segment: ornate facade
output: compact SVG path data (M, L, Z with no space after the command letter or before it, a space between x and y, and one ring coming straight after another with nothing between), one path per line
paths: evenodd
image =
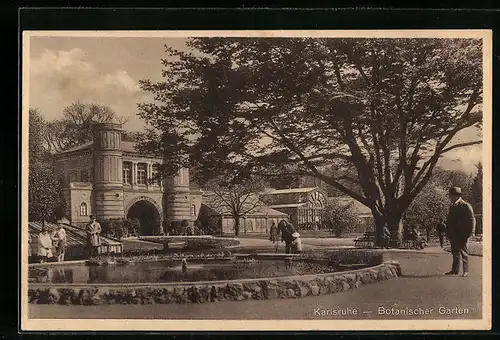
M135 142L122 141L122 131L119 125L110 123L94 124L93 141L55 155L55 173L64 184L67 207L66 215L72 224L88 223L90 214L96 215L98 220L117 218L138 218L141 222L141 234L148 235L159 233L164 220L175 221L187 220L191 223L196 220L201 204L201 190L190 183L188 169L180 169L177 175L161 181L152 182L158 165L162 164L161 158L139 153L135 148Z
M316 228L321 221L323 211L326 205L326 201L327 197L325 192L321 189L317 187L312 188L304 188L278 189L268 192L260 198L271 208L282 212L288 215L292 224L300 228L307 228L311 227Z

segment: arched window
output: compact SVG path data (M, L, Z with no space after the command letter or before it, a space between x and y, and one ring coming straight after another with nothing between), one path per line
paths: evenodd
M196 215L196 205L193 204L191 207L191 215L194 216Z
M85 203L81 203L80 208L80 215L83 216L87 216L88 211L87 210L87 204Z
M76 182L77 180L77 173L75 171L71 171L69 174L69 182Z

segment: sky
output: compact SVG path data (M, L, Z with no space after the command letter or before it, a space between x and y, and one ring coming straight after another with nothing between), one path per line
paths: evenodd
M184 38L142 37L138 38L116 37L30 37L30 81L30 107L38 109L48 121L61 118L64 107L76 101L97 103L111 107L117 115L128 118L125 129L131 131L141 131L144 127L142 120L136 115L138 102L147 102L151 100L150 95L142 91L139 86L139 79L149 79L154 82L161 80L161 59L165 57L165 45L180 50L187 51ZM481 159L481 145L452 150L443 157L441 164L444 168L463 170L467 172L475 172L475 166ZM475 128L470 128L461 132L451 144L476 140L481 133Z

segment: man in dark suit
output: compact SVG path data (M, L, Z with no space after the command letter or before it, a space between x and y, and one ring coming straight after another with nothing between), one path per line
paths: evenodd
M449 196L452 203L450 207L446 223L447 229L447 235L450 242L453 259L452 270L445 275L456 275L459 273L460 261L462 258L463 272L464 277L468 276L468 258L467 243L475 228L475 218L473 210L470 204L461 198L461 187L454 187L449 190Z

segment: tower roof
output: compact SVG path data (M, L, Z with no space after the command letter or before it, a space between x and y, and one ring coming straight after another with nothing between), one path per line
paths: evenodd
M93 145L93 141L91 141L85 143L63 151L56 154L64 154L91 149ZM132 141L121 141L121 147L122 151L132 153L138 153L139 155L139 151L137 151L135 147L136 147L137 143Z

